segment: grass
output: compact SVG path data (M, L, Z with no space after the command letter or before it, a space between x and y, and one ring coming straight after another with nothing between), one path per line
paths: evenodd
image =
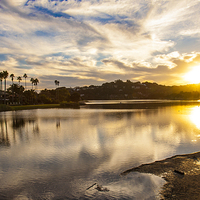
M61 102L60 105L61 108L80 108L80 107L79 103L73 102L69 102L63 101L65 102Z
M23 105L13 106L9 106L13 109L11 110L25 110L34 109L38 109L53 108L59 108L60 106L60 104L40 104L38 105Z
M63 102L60 104L47 104L31 105L15 105L10 106L2 104L0 104L0 112L3 111L8 111L15 110L13 111L22 110L39 109L56 108L79 108L79 104L78 103L70 102Z

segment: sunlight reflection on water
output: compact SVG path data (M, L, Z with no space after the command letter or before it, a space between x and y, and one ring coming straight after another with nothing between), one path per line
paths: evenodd
M147 198L156 199L160 188L164 181L160 178L155 176L146 174L132 173L124 177L118 176L123 171L141 164L156 161L177 154L187 153L199 151L200 137L200 133L197 124L193 119L198 116L199 111L198 107L186 106L175 106L156 109L109 110L95 109L81 109L77 110L69 109L59 109L31 110L12 112L5 112L0 115L0 127L1 131L0 140L0 199L95 199L143 199ZM93 188L87 191L85 190L95 182L109 189L109 192L100 192Z
M198 129L200 129L200 107L199 106L195 106L197 107L192 108L190 116L190 120L195 124Z

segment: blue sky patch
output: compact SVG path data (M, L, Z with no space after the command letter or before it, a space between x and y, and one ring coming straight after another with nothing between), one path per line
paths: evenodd
M7 59L7 54L0 54L0 60L2 61Z
M53 11L43 7L35 6L34 7L35 10L45 14L47 14L56 18L58 18L62 17L68 19L72 18L73 17L65 13L59 12L53 12Z
M43 37L50 37L54 36L52 33L52 32L38 31L35 32L36 36Z
M52 57L56 57L63 56L61 57L68 59L72 57L69 55L67 55L61 52L57 53L56 53L48 55L47 56Z
M35 0L27 0L25 4L23 5L28 6L28 3L31 2L35 2Z

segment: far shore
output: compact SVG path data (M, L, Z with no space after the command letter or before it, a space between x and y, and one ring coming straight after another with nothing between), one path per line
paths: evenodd
M105 103L90 103L90 100L85 101L73 102L62 102L59 104L46 104L26 105L10 105L0 104L0 112L3 111L11 111L35 109L39 109L58 108L80 108L80 106L82 106L86 108L97 109L155 109L160 107L175 106L188 106L186 105L198 106L200 105L200 101L193 100L162 100L158 99L150 100L142 99L138 99L138 101L128 102L129 103L118 100L120 101L117 103L109 103L109 100Z
M143 164L137 167L125 171L120 175L125 175L132 172L148 173L156 175L162 177L166 182L162 188L162 190L160 193L162 199L179 199L183 200L194 199L199 199L200 195L200 189L199 191L200 185L200 151L195 153L188 154L182 155L178 155L162 160L147 164Z

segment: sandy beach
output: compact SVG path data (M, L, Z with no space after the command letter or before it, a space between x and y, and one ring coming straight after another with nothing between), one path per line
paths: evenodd
M137 167L125 171L120 175L125 175L128 173L136 171L142 173L149 173L162 177L166 182L163 186L161 192L160 191L161 199L196 199L200 199L200 189L199 191L200 185L200 151L195 153L182 155L178 155L162 160L151 163L145 164L143 164Z

